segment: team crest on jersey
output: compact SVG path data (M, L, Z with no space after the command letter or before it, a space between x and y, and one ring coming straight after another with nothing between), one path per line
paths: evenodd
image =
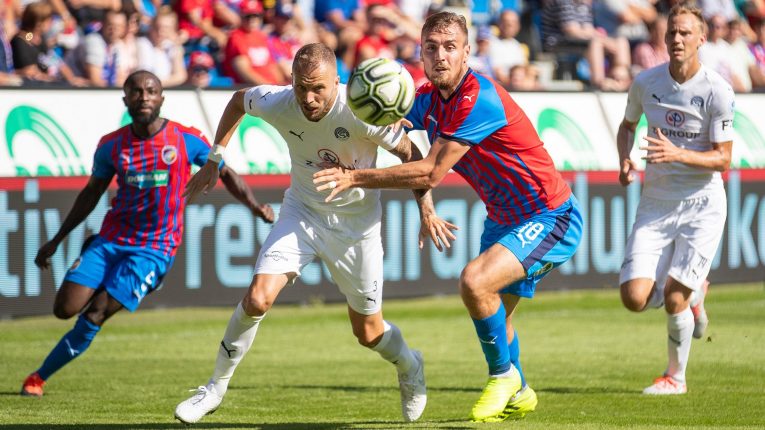
M339 164L340 160L338 156L332 151L328 149L319 149L318 154L319 158L325 161L336 164Z
M679 127L683 125L685 121L685 113L675 110L670 110L666 113L665 118L666 122L671 126L675 127Z
M693 96L691 99L690 103L692 106L696 106L700 109L702 109L704 105L704 100L702 97L698 96Z
M169 145L165 145L162 149L161 153L162 159L167 165L174 163L178 157L178 153L176 147Z
M350 136L350 134L348 130L343 127L338 127L334 130L334 134L337 139L342 140L347 140Z

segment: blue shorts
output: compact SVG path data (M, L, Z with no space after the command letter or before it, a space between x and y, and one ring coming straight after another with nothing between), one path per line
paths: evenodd
M527 298L533 297L537 282L554 268L562 264L572 257L580 243L582 231L582 220L577 199L572 195L569 199L554 210L531 217L521 224L513 225L499 224L487 218L484 223L484 231L481 238L480 252L483 252L498 242L511 251L522 264L528 277L509 285L500 291Z
M111 296L131 312L135 311L144 297L159 287L163 278L171 266L174 258L165 256L163 252L138 246L128 246L118 245L107 241L98 235L93 241L84 248L80 256L66 273L64 280L95 289L103 288Z

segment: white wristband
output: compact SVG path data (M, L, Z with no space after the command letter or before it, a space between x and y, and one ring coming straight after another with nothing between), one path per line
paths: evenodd
M208 160L214 162L219 165L222 160L224 151L225 151L225 146L215 144L211 149L208 154Z

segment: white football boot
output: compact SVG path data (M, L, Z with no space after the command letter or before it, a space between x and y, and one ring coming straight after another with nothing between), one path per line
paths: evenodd
M425 408L427 402L425 378L424 377L424 362L421 352L416 350L411 350L415 359L415 363L409 371L398 374L401 400L402 413L405 421L412 422L420 418Z
M651 395L676 395L685 394L687 390L686 384L678 381L669 376L665 375L655 379L654 384L644 389L642 394Z
M212 383L210 383L206 386L199 386L193 396L186 400L178 404L175 410L175 418L186 424L196 423L206 415L211 414L216 411L224 397L219 396Z

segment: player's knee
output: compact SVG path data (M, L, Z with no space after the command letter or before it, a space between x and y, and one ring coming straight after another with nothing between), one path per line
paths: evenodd
M624 284L621 287L621 298L622 302L626 309L635 312L640 312L644 310L646 306L647 302L646 298L641 296L635 289L631 288L628 285Z
M472 265L468 264L463 270L460 276L459 283L460 294L464 297L465 296L477 297L481 295L481 288L483 284L481 280L482 273Z
M56 318L64 320L68 319L72 317L77 314L78 310L72 307L65 304L56 303L54 304L53 313Z
M243 309L247 315L253 316L257 316L264 315L273 306L273 302L264 295L258 294L251 295L246 295L242 302Z

